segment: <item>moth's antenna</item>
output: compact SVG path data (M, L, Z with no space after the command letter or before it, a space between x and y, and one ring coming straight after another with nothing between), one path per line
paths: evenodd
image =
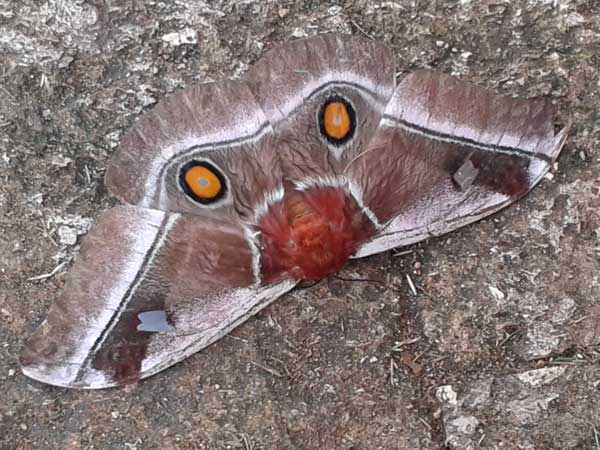
M342 277L338 275L332 275L332 279L333 278L343 281L358 282L368 282L373 283L382 284L384 283L383 281L369 278L348 278Z
M296 286L296 290L309 289L319 284L322 280L305 280Z
M344 169L343 174L344 175L346 175L346 173L349 167L356 161L368 153L373 151L376 150L385 149L387 145L380 145L382 146L378 146L370 148L360 153L356 156L348 163Z

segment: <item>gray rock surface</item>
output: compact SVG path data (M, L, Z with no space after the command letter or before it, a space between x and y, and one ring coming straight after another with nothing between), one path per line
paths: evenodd
M542 448L598 448L597 406L600 402L600 394L597 388L600 381L600 370L596 367L584 365L578 366L552 366L506 375L484 377L463 384L458 388L461 394L457 395L453 386L448 385L438 388L437 397L442 404L443 420L447 443L451 449L484 449L495 450L509 448L533 449Z
M600 4L591 0L397 1L196 1L0 0L0 441L0 449L443 449L599 449L600 337ZM208 349L139 385L122 390L79 392L47 387L23 378L16 365L22 342L41 321L60 288L84 232L99 212L117 203L103 189L102 178L107 161L125 131L140 114L170 92L195 83L242 75L261 54L278 42L328 31L366 35L389 45L396 53L399 78L418 68L433 67L505 94L523 97L546 96L560 107L562 122L571 115L574 129L555 171L523 201L489 219L446 236L405 249L351 262L338 277L291 293Z

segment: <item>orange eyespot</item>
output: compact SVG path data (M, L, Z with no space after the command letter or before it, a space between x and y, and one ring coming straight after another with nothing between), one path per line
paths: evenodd
M319 126L322 134L331 144L338 145L343 144L352 138L356 127L356 113L351 103L344 98L338 95L334 95L326 100L319 112Z
M344 103L335 101L327 104L324 110L324 128L327 135L332 138L339 140L344 138L350 130L351 123L347 108Z
M215 167L206 162L193 161L188 163L181 169L180 176L180 184L186 193L195 200L201 203L206 204L212 203L222 197L225 191L225 179Z

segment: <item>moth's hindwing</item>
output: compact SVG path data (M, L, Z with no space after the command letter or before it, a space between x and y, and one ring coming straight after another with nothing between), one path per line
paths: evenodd
M112 209L102 214L82 245L78 259L68 276L63 293L52 306L46 320L27 343L21 358L24 373L34 379L53 385L86 388L99 388L135 382L176 363L219 338L293 286L294 281L283 281L270 285L262 285L257 277L257 256L254 244L242 226L221 221L128 206Z

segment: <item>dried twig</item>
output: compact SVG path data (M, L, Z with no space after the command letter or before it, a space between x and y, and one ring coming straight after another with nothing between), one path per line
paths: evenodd
M283 376L281 373L276 370L260 364L255 362L256 361L250 361L250 363L259 368L264 370L269 373L279 378L282 378Z
M49 278L53 276L63 268L67 263L67 261L63 261L55 267L52 271L48 273L35 276L28 278L27 281L36 281L43 280Z
M374 38L370 35L360 26L359 26L357 22L353 20L351 20L351 22L361 33L367 37L372 40L374 40Z
M395 342L394 345L391 350L392 352L396 352L401 351L401 348L407 345L413 344L420 341L422 339L419 337L415 338L409 339L403 341Z
M406 274L406 277L411 291L415 296L417 295L417 291L415 286L409 274Z

